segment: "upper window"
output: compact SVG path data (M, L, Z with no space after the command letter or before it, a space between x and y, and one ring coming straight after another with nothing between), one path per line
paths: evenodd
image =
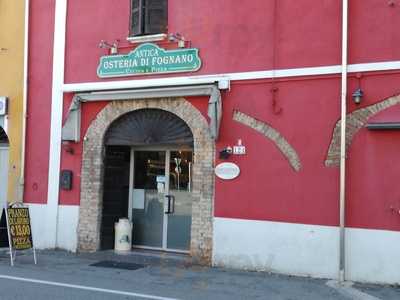
M167 9L168 5L168 0L131 0L131 19L130 34L131 36L155 34L164 33L167 31L167 25L168 13Z

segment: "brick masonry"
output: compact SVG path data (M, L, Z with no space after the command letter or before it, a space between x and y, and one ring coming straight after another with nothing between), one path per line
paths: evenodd
M151 108L161 109L172 113L185 121L192 131L194 139L193 188L191 243L190 253L195 260L204 264L211 264L212 251L214 193L214 178L215 144L211 137L209 128L206 120L198 110L183 98L163 98L163 99L129 100L110 102L97 116L88 129L83 144L83 152L81 178L80 212L78 230L78 251L95 251L100 249L100 232L102 208L103 162L104 149L103 140L105 134L111 123L124 114L140 109Z
M269 125L254 118L242 112L235 110L233 114L233 120L234 120L255 130L263 135L267 138L271 140L278 148L288 161L291 167L297 172L299 172L302 166L299 156L295 150L281 134L275 129Z
M346 155L349 148L356 133L361 129L365 127L371 117L384 110L395 105L400 103L400 95L394 96L377 103L354 111L346 116ZM337 122L333 132L332 140L331 141L325 162L326 167L340 167L340 142L341 122L340 118Z

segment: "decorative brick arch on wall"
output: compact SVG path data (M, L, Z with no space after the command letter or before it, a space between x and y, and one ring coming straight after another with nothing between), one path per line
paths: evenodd
M193 258L198 261L207 264L211 264L212 251L214 192L214 166L215 144L211 136L207 122L203 115L193 106L183 98L165 98L161 99L151 99L116 101L109 103L97 116L88 129L83 142L83 154L82 161L80 206L78 232L78 251L92 251L99 250L100 244L100 229L102 216L103 184L103 158L104 148L103 139L108 128L116 119L125 114L139 109L152 108L164 110L172 113L187 123L193 133L194 141L193 184L193 195L191 241L190 251Z
M258 120L242 112L235 110L233 113L233 120L249 127L260 133L267 138L273 142L282 154L287 160L292 168L297 172L301 171L302 166L300 158L298 154L295 149L294 149L280 132L268 124L264 122Z
M361 129L366 126L368 121L371 117L384 110L395 105L400 104L400 94L386 99L380 102L374 104L354 111L346 116L347 127L346 136L346 155L349 148L356 133ZM325 167L340 167L340 144L341 120L339 119L336 124L328 151L327 156L325 160Z

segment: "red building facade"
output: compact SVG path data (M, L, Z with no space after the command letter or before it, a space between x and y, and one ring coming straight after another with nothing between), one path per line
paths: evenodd
M130 217L135 237L135 210L141 209L134 198L142 190L157 190L161 194L172 181L167 170L165 179L154 177L152 188L136 188L132 174L152 172L136 169L133 165L143 151L166 152L171 163L175 151L190 151L193 158L179 157L190 162L192 169L180 171L177 164L172 169L190 174L185 190L194 194L190 215L191 227L187 251L196 258L213 265L335 278L339 268L339 200L342 26L343 7L341 1L322 1L256 0L235 8L229 1L167 0L167 28L155 34L135 34L135 15L131 1L56 1L40 0L30 3L28 132L24 200L31 208L38 246L44 248L58 247L70 250L97 250L103 248L106 208L107 191L116 192L105 183L110 165L107 156L109 146L125 146L121 153L133 153L125 161L125 186L114 183L127 192L115 197L116 201L127 198L127 213L114 213L113 217ZM353 280L393 283L400 282L399 264L394 258L400 249L400 189L397 183L400 162L397 154L400 144L398 127L400 123L400 36L396 30L400 24L400 1L351 0L348 8L347 129L345 249L346 277ZM107 144L107 134L122 116L145 110L168 111L187 124L193 135L193 143L189 150L177 142L170 147L150 142L143 149L144 144ZM175 73L135 75L100 78L97 72L101 56L126 55L146 43L168 50L198 49L201 65L199 69ZM234 163L241 170L238 177L227 181L214 175L213 168L224 162ZM246 148L245 154L222 157L221 152L240 143ZM70 171L72 181L71 188L60 186L60 173ZM144 242L154 228L140 223ZM359 88L363 93L360 104L354 103L352 95ZM220 97L221 108L212 102L214 90ZM168 242L163 241L157 248L168 250ZM176 230L171 227L162 229L162 234ZM155 16L160 17L162 9L155 7ZM222 120L215 125L212 119L219 116ZM71 103L78 99L79 107L71 107ZM160 158L146 156L148 162ZM149 209L146 201L143 210Z

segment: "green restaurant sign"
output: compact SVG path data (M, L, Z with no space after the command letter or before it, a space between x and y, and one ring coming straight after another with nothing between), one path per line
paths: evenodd
M100 78L115 77L137 75L155 74L181 72L196 71L200 69L201 65L201 61L198 52L200 50L193 48L185 49L167 50L163 49L152 43L146 43L141 45L126 55L116 55L102 56L97 70L97 73Z

